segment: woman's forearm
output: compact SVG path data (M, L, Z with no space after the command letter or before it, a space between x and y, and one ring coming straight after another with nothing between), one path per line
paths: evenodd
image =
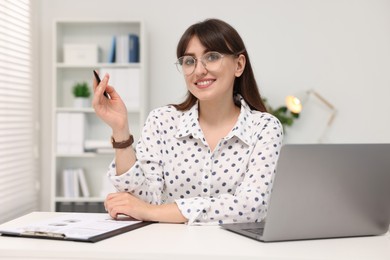
M149 212L148 211L149 215L147 218L151 221L155 221L169 223L184 223L188 221L182 214L179 209L175 202L170 204L155 205L151 205L151 208Z
M133 148L131 146L124 149L116 149L115 156L116 171L116 175L121 175L126 172L135 164L136 158L135 152Z

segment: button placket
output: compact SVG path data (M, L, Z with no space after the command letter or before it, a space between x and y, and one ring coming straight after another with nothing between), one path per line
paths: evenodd
M203 166L202 177L202 194L205 196L210 196L210 190L211 186L210 185L211 167L211 163L213 156L213 155L209 152L206 160Z

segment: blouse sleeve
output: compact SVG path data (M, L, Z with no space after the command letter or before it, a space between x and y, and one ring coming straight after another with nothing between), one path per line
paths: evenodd
M258 130L253 136L253 142L254 148L250 156L243 181L238 186L234 194L224 194L214 197L199 197L175 200L182 214L188 219L188 224L212 224L234 222L258 222L265 218L271 193L272 186L277 162L282 144L283 133L283 129L279 121L271 115L266 124L255 126Z
M121 192L128 192L141 199L152 204L162 204L162 196L164 183L163 182L163 164L160 149L158 144L160 143L160 134L159 134L157 118L153 110L149 115L145 123L140 140L138 142L136 147L137 159L136 163L125 173L119 176L116 176L116 172L115 161L112 162L109 168L108 175L111 181L117 190Z

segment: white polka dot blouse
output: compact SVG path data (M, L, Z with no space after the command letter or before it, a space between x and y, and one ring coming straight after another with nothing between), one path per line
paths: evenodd
M108 175L118 191L128 192L141 199L153 204L176 203L180 211L188 220L188 224L213 224L243 222L259 222L266 216L267 208L270 197L276 165L282 144L283 129L278 119L270 114L251 110L241 96L241 111L236 124L227 136L220 140L215 149L211 151L204 137L198 121L198 103L187 111L178 111L172 106L166 106L153 110L149 115L146 121L139 141L136 146L137 161L134 166L122 175L117 177L114 160L109 167Z

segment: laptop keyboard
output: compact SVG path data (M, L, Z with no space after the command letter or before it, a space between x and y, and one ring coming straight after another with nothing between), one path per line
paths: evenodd
M265 228L252 228L248 229L245 229L243 230L257 235L263 235L264 229Z

